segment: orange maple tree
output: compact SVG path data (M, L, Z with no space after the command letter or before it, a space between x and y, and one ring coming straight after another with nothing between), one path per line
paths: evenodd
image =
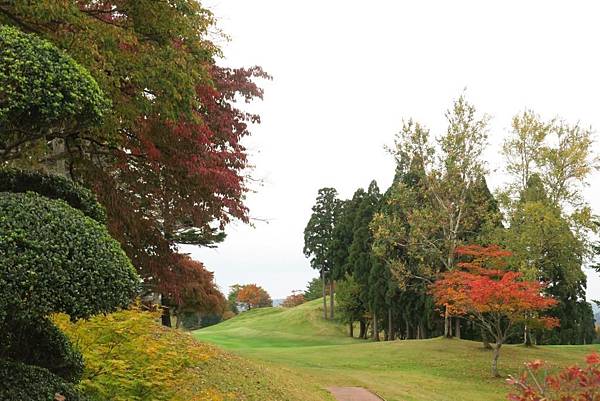
M246 304L250 310L251 309L259 307L263 307L272 306L272 301L270 295L261 287L255 284L249 284L241 287L238 293L237 297L237 301Z
M548 309L556 304L556 300L543 295L543 282L523 280L521 273L508 270L506 259L511 253L496 245L487 246L469 245L456 248L457 256L465 259L457 264L457 269L443 273L431 287L431 292L438 307L443 307L450 315L467 317L480 327L495 340L492 374L498 376L497 364L501 347L514 332L515 323L535 323L547 328L557 327L558 319L537 316L537 312Z

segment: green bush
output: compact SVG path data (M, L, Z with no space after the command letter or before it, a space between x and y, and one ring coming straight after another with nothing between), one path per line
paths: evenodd
M33 193L13 193L1 192L0 200L0 325L8 319L20 321L36 321L56 312L65 312L73 319L86 318L98 313L110 312L129 305L139 289L139 278L119 244L109 234L106 227L91 219L61 200L52 200Z
M71 384L64 381L58 376L41 367L32 366L9 360L4 359L0 359L0 400L7 401L54 401L57 399L56 395L62 395L66 401L88 401L88 398L83 395Z
M21 193L31 191L52 199L60 199L65 201L73 208L81 210L84 214L100 223L105 224L107 220L105 209L98 203L94 194L87 189L66 178L60 176L31 171L15 169L0 169L0 192L8 192Z
M72 345L68 337L57 328L51 320L45 319L41 321L29 322L11 322L4 332L4 337L0 345L0 357L6 358L24 363L28 365L33 365L48 369L52 373L57 375L69 382L76 383L82 378L84 367L83 356Z
M13 27L0 25L0 134L27 135L31 137L51 131L56 135L58 131L66 131L94 126L100 123L109 105L98 85L87 70L79 65L70 57L49 42L31 34L26 34ZM10 138L0 135L2 142Z

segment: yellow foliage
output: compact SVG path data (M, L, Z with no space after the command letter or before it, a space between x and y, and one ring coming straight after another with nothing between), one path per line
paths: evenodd
M104 316L97 316L86 321L70 322L68 316L62 315L53 316L58 327L65 332L82 353L85 361L85 371L81 386L94 400L135 401L149 400L156 401L221 401L228 398L202 380L202 364L215 356L216 349L194 340L189 334L162 327L158 322L161 313L142 311L138 307Z

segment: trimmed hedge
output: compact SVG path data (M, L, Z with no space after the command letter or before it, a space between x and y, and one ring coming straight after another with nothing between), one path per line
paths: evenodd
M5 337L0 344L0 357L6 358L24 363L28 365L33 365L48 369L52 373L57 375L69 382L76 383L82 378L84 367L83 357L79 351L75 349L66 335L47 318L41 321L27 322L10 321L4 328Z
M82 211L87 216L102 224L106 224L107 218L105 210L98 202L94 194L89 190L64 177L39 172L8 168L6 169L0 169L0 192L7 192L22 193L30 191L35 192L48 198L65 200L71 207Z
M40 320L53 313L66 312L72 319L87 318L95 314L113 311L120 307L127 307L138 292L140 284L138 275L117 241L112 238L105 227L62 201L49 199L34 193L15 193L1 192L0 197L0 325L7 320L33 321Z
M25 137L25 131L31 134L65 130L69 128L84 128L99 125L110 104L89 72L74 60L51 43L33 34L26 34L13 27L0 25L0 134L4 132L18 132ZM4 142L5 138L0 136L0 142Z
M53 401L57 400L56 394L63 396L65 401L89 401L89 398L82 394L71 384L64 381L58 376L43 368L29 365L5 359L0 359L0 400L7 401Z

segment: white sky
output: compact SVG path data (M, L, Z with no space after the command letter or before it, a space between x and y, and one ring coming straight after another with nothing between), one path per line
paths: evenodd
M183 247L215 273L217 282L226 293L232 283L258 283L275 298L286 297L292 290L302 289L316 274L302 254L303 232L319 187L334 186L344 199L375 178L383 192L391 182L395 165L382 146L391 144L403 118L412 117L432 128L432 134L445 129L444 112L466 87L468 99L481 111L491 115L489 161L491 187L503 183L499 145L509 129L511 116L527 107L549 118L558 115L570 121L600 127L599 99L600 93L600 3L593 1L377 1L306 0L297 2L270 0L211 0L203 3L215 13L220 27L232 40L223 44L225 59L222 64L233 67L259 65L275 77L262 85L266 91L264 101L251 107L262 115L263 123L253 129L253 136L247 140L255 170L253 175L265 184L247 197L252 217L269 220L268 224L257 221L254 228L237 223L229 227L227 240L215 250ZM596 174L586 194L595 212L600 214L600 175ZM588 299L600 299L600 274L589 272Z

